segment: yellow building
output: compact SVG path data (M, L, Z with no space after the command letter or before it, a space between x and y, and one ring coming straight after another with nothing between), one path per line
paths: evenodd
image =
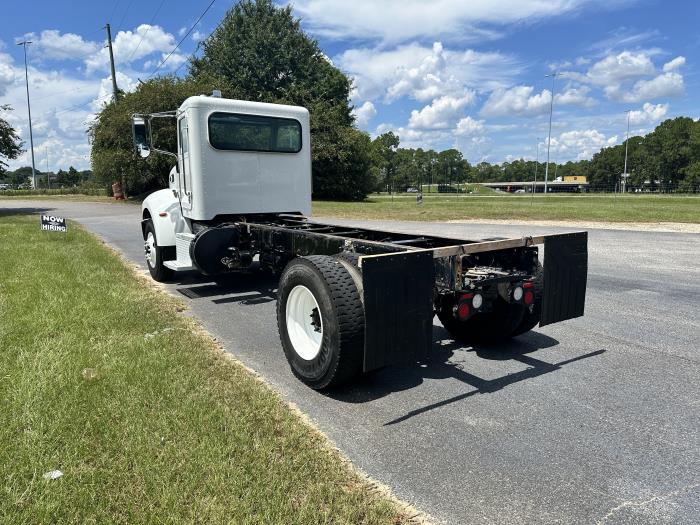
M580 176L571 175L567 176L564 176L563 181L566 182L578 182L584 183L588 182L586 176Z

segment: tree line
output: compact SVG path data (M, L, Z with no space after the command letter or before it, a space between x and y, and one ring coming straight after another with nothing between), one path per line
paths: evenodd
M439 151L399 147L400 138L391 132L378 136L372 143L374 177L377 182L376 191L404 191L408 188L429 184L450 188L454 183L517 182L544 180L546 163L520 159L494 164L483 162L471 165L456 148ZM662 122L648 135L630 137L627 146L627 188L688 192L700 192L700 122L687 117L678 117ZM610 191L620 187L625 164L625 142L619 145L603 148L590 159L563 163L550 162L548 175L550 180L571 176L586 177L590 191Z
M92 170L78 170L71 165L68 170L59 169L58 172L35 170L37 181L37 188L43 189L48 187L55 188L71 188L91 186L96 186L100 184L94 178ZM14 188L27 187L31 184L32 170L30 166L24 166L12 171L6 171L0 174L0 183L9 184Z

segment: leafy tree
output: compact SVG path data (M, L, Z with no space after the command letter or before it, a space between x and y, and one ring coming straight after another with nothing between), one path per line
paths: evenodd
M124 182L126 194L136 194L155 189L166 187L168 183L168 174L175 162L173 157L162 155L152 155L144 160L135 154L132 141L132 114L137 113L149 113L174 110L188 97L210 91L212 85L206 81L181 80L171 76L155 78L143 83L132 93L126 93L116 102L111 102L105 106L89 129L93 142L91 156L95 179L105 187L116 181ZM160 149L175 152L177 142L174 119L158 119L153 128L153 141Z
M357 167L366 165L371 152L361 150L361 145L368 143L368 138L353 127L352 107L349 102L351 80L332 64L322 52L317 42L302 31L299 20L294 18L290 6L279 7L270 0L243 0L229 10L218 29L203 44L203 55L191 61L190 72L196 81L216 79L239 98L256 101L300 105L309 109L311 121L314 196L320 198L362 198L373 189L373 178L370 173L360 173Z
M700 192L700 161L695 161L684 169L684 177L679 186L679 190L687 192Z
M0 176L4 175L8 164L2 159L15 159L23 152L22 147L23 144L16 132L16 130L4 119L0 117ZM12 108L8 105L0 105L0 111L10 111Z

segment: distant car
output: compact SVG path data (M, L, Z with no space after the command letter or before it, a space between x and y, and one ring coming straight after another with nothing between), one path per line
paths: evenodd
M9 184L8 184L2 183L4 184L0 184L0 190L7 190L12 189L12 186Z
M527 192L523 189L519 189L514 192L515 193L525 193Z
M419 193L419 191L418 189L413 187L408 187L406 191L408 193Z

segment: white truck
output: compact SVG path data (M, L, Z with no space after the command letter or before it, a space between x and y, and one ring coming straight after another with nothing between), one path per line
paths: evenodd
M310 221L312 188L310 118L306 108L226 99L215 91L211 96L188 97L175 112L133 115L133 135L136 152L145 158L153 151L177 157L177 164L169 174L169 187L150 194L142 204L142 227L146 260L153 279L166 282L175 272L196 271L208 276L245 270L255 266L278 274L277 321L282 346L293 373L311 388L322 389L350 381L359 374L407 360L421 361L431 350L433 321L435 314L455 339L476 344L493 344L544 325L583 315L587 275L587 232L477 241L329 225ZM158 118L175 118L177 129L177 152L164 151L152 143L151 123ZM544 264L539 263L538 244L545 244Z

